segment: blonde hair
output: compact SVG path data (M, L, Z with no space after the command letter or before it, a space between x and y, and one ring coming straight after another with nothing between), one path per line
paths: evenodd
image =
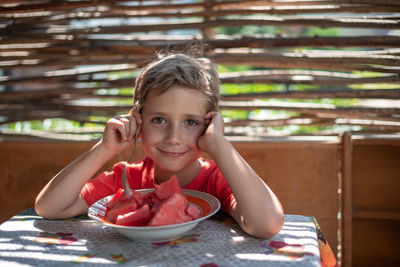
M158 60L150 63L136 79L134 95L134 107L138 112L142 111L145 102L150 93L161 94L168 90L171 86L178 85L202 92L206 96L207 102L207 111L217 111L220 94L219 91L219 79L215 64L212 64L208 58L197 58L183 54L171 54L166 56L159 56Z

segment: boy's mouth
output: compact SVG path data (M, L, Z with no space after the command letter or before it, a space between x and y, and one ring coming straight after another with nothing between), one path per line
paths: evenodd
M178 157L183 155L184 153L185 155L185 152L181 152L167 151L163 150L159 148L157 149L165 155L171 157Z

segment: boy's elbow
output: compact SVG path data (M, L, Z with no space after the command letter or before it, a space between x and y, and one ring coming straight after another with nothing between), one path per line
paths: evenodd
M280 214L276 214L274 219L272 221L268 227L268 230L266 234L265 238L269 238L272 237L280 232L284 224L284 214L282 213L278 213Z
M278 212L268 219L266 223L262 224L259 228L254 229L253 233L250 234L253 236L259 238L267 239L272 237L280 232L284 224L284 216L283 212Z
M78 215L82 214L87 213L88 207L86 202L77 200L70 205L64 208L59 206L60 205L55 204L48 200L37 198L35 202L35 212L40 216L47 219L62 219L71 218Z
M54 215L55 214L51 212L45 203L39 199L36 199L34 208L36 213L37 214L42 217L46 219L56 219Z
M57 214L57 213L51 211L44 207L42 207L39 205L35 205L35 210L36 214L37 214L42 217L49 220L59 219L63 218L62 216L58 215Z
M34 208L36 213L37 214L42 217L45 218L50 219L46 211L46 208L42 204L40 200L36 200Z

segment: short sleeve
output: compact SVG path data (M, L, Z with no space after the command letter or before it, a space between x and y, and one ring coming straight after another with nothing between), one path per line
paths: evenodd
M208 160L203 160L204 164L202 169L198 175L187 185L183 188L205 192L210 194L216 197L220 202L223 210L229 214L232 207L236 202L235 198L232 192L223 175L217 166L214 161Z
M97 201L109 195L115 194L118 189L122 187L121 182L121 176L124 168L127 166L127 179L132 189L137 189L150 188L154 187L153 161L148 158L146 158L140 161L132 163L122 162L117 163L113 166L113 170L101 173L99 176L87 182L81 191L81 195L89 206L90 206Z
M208 183L207 184L207 191L211 194L217 197L221 203L222 209L229 214L233 205L237 202L229 186L226 182L222 174L219 170L220 169L216 169L212 174Z
M81 191L82 196L88 205L89 207L97 201L107 196L115 193L121 187L121 183L120 179L116 179L116 177L121 177L122 172L125 164L121 162L113 165L113 171L104 172L95 178L87 182Z

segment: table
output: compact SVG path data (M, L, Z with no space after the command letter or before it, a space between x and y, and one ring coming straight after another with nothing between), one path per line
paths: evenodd
M61 266L66 265L99 266L119 264L123 263L127 266L199 266L203 267L236 266L320 266L321 261L318 234L318 225L313 217L297 215L285 215L285 223L281 232L269 239L259 239L251 237L244 233L233 219L221 212L208 219L203 221L184 237L176 240L165 242L139 242L131 241L122 236L109 227L103 226L85 216L81 216L65 220L47 220L36 215L32 209L20 213L0 225L0 266Z

